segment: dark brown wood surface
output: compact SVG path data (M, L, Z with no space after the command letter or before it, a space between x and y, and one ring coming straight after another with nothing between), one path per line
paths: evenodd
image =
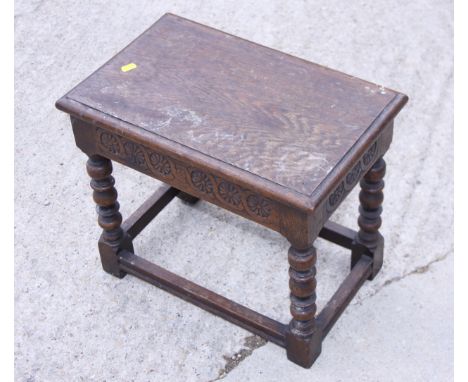
M87 167L98 212L98 223L104 229L98 244L104 270L118 277L131 274L168 291L286 348L288 359L304 367L310 367L320 353L322 341L365 280L374 278L382 266L384 239L378 231L381 224L385 163L382 158L392 142L394 118L408 100L405 95L244 40L168 13L130 45L57 102L57 107L70 115L77 146L89 156ZM203 199L280 232L292 244L288 254L291 322L285 325L229 300L141 258L134 254L133 240L176 195L191 204ZM351 272L320 314L316 313L316 251L313 245L317 235L351 250ZM122 224L112 170L111 159L166 183ZM327 220L360 181L361 187L359 233ZM122 66L133 63L133 70L123 71Z
M382 112L395 113L402 105L400 94L382 87L247 41L168 13L126 48L66 95L59 105L66 111L73 113L66 101L73 101L83 106L101 113L101 118L122 121L153 134L156 140L166 140L176 152L182 146L239 171L246 172L299 194L310 196L370 126L375 130L382 128L384 123L372 125ZM134 62L138 67L123 73L121 66ZM385 110L389 104L392 110Z

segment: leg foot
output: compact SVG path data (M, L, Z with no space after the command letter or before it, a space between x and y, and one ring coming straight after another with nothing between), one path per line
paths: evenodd
M103 233L99 240L98 245L102 266L104 270L108 273L118 278L122 278L127 274L120 269L120 265L118 261L118 252L123 249L133 252L134 251L132 242L129 236L125 235L118 246L110 245L105 239Z
M191 195L181 191L177 196L180 200L182 200L185 204L192 205L196 204L199 200L200 199Z
M288 330L286 334L286 342L287 358L291 361L305 368L310 368L321 353L322 336L320 331L316 330L310 337L301 337Z

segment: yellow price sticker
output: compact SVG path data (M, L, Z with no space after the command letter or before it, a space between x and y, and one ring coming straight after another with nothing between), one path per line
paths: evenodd
M127 72L132 70L138 67L137 66L135 63L130 63L125 65L124 64L121 68L122 73L123 72Z

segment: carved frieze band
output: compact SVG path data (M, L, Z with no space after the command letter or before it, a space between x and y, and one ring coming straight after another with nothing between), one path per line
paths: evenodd
M213 199L228 205L234 210L243 211L254 217L267 220L271 215L273 206L271 201L249 190L245 189L218 176L187 165L166 155L157 152L142 145L132 142L125 138L102 129L97 128L98 141L100 149L119 158L123 161L153 175L161 180L179 184L183 184L194 190L195 194L204 194L208 200Z
M376 140L372 145L364 154L353 168L349 171L345 177L329 196L326 205L327 212L333 212L338 206L344 198L358 182L361 177L365 174L378 157L378 143Z

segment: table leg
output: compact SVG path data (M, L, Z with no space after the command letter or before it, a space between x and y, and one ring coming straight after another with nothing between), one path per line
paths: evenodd
M193 205L197 203L199 200L200 199L191 195L181 191L178 195L177 197L185 203L189 205Z
M112 175L112 162L108 159L98 155L89 156L87 163L87 172L92 179L90 183L93 193L93 199L97 205L98 219L98 224L104 229L99 240L99 250L103 269L117 277L121 278L125 276L125 272L121 271L119 266L117 253L123 249L133 251L133 246L131 240L121 227L122 220L122 216L119 211L119 204L117 201L117 191L114 186L115 181Z
M309 368L321 352L321 344L322 338L320 330L316 324L315 316L316 314L316 269L315 265L316 261L316 251L313 246L307 249L302 250L291 247L288 252L289 272L290 302L291 300L290 310L293 318L290 322L286 335L286 347L288 359L304 367Z
M370 169L365 175L360 183L361 189L359 196L360 202L358 224L360 228L355 238L355 247L352 251L351 267L353 267L359 260L364 251L362 249L364 246L368 253L373 259L373 267L371 276L368 278L371 280L375 277L381 268L383 263L384 238L379 232L382 222L381 216L383 199L384 177L386 169L386 165L384 159L380 158Z

